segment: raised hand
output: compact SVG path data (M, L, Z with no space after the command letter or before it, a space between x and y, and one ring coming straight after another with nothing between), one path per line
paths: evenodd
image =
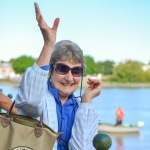
M93 98L99 95L101 91L102 86L102 82L98 80L94 79L92 79L88 78L87 84L90 85L88 87L84 92L82 96L82 102L87 103L91 103Z
M57 30L59 23L59 18L57 18L55 19L52 27L49 27L45 21L42 15L39 7L37 3L34 3L36 15L36 19L37 21L43 36L45 44L49 44L50 46L54 46L56 40L56 36Z
M35 8L36 18L37 21L43 36L44 41L44 45L42 50L38 58L36 63L37 63L38 66L43 66L48 65L51 57L51 53L53 48L56 41L57 28L58 28L59 23L60 19L58 18L55 19L52 27L49 27L45 21L42 15L39 7L37 3L34 3Z

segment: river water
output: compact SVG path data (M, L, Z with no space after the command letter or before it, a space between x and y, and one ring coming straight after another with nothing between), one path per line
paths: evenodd
M115 112L116 108L120 106L124 109L125 115L124 122L122 123L130 123L135 124L139 121L143 121L144 122L144 126L140 128L140 132L139 134L129 135L110 135L112 139L112 145L110 149L111 150L150 150L150 141L149 143L150 137L150 88L103 88L101 94L93 100L93 102L95 109L100 116L101 123L102 122L115 123ZM17 88L10 85L0 85L0 88L3 89L3 93L7 95L11 93L14 99L17 92ZM78 89L76 93L77 97L79 94L79 90Z

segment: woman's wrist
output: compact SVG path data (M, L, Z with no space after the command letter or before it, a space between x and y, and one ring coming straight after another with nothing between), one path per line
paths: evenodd
M82 103L92 103L92 99L87 97L82 97Z
M55 43L49 42L44 42L44 46L43 47L50 50L53 49Z

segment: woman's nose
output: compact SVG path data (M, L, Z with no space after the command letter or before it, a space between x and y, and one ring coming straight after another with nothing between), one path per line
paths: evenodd
M70 81L71 80L73 79L73 76L70 69L69 72L65 75L65 79Z

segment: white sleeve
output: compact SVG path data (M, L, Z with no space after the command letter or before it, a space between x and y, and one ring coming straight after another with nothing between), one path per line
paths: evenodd
M28 68L25 72L23 76L18 89L18 93L15 100L15 105L19 114L31 116L29 117L38 117L42 112L42 101L44 94L43 94L44 92L47 87L48 71L41 69L35 62L33 66Z
M79 107L76 113L75 121L72 129L72 133L71 138L69 142L69 150L95 150L95 148L93 146L93 142L92 142L94 137L98 132L98 127L99 117L93 109L93 104L91 103L80 103Z

